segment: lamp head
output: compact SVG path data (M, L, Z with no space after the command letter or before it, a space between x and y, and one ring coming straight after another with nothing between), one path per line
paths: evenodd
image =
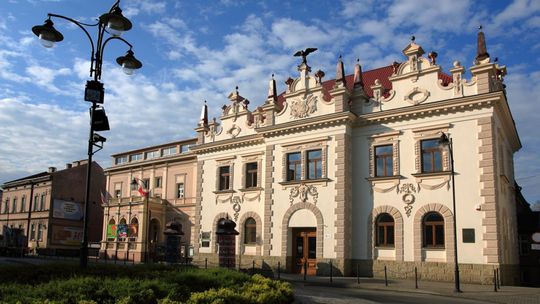
M122 33L131 29L132 28L132 24L129 19L128 19L122 15L122 10L117 6L109 13L104 14L100 16L99 21L106 29L112 36L119 37Z
M449 137L443 132L442 133L439 139L439 145L442 147L448 146L450 143Z
M53 47L55 43L63 40L63 35L53 27L54 23L49 19L46 19L43 25L39 25L32 27L32 32L39 38L40 42L44 47L49 48Z
M125 56L117 57L116 62L121 66L122 66L124 73L128 75L132 75L135 71L136 69L140 69L142 67L142 63L134 57L134 52L130 50L128 50Z
M102 143L106 142L106 138L96 133L94 133L92 138L94 143L100 142Z

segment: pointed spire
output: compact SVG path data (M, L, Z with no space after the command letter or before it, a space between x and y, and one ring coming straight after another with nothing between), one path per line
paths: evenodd
M336 86L340 85L341 84L346 85L345 75L344 66L342 59L342 57L340 54L338 61L336 69Z
M483 27L480 24L477 39L477 54L475 60L475 64L485 63L489 62L489 54L487 51L485 36L482 30Z
M274 78L274 74L272 74L272 77L270 81L269 82L268 95L267 97L268 101L271 101L275 103L277 100L277 95L276 82Z
M207 102L205 99L204 103L203 108L202 106L201 112L199 124L199 126L207 126L208 124L208 111Z
M355 64L354 71L354 87L357 88L363 88L364 86L362 79L362 69L360 64L359 63L359 59L357 59L357 63Z

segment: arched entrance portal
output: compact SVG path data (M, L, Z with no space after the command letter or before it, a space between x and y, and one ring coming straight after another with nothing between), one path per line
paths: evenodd
M289 229L291 229L292 257L293 260L291 264L293 273L302 273L306 271L308 275L316 275L317 263L317 219L315 215L312 211L305 209L301 209L295 211L291 216L289 220Z

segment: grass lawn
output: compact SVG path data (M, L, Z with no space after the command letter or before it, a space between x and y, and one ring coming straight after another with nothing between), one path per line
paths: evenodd
M161 303L165 304L184 303L292 303L293 299L292 289L288 283L273 280L257 275L251 276L241 273L224 269L213 269L181 268L163 265L137 265L133 266L107 265L89 265L88 269L82 271L77 264L58 263L39 265L0 265L0 303L126 303Z

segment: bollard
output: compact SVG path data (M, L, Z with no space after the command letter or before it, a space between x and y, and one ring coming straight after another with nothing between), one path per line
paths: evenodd
M278 275L278 281L280 278L280 261L278 261L278 267L277 271Z
M493 272L493 280L494 288L494 292L497 292L497 282L496 273L496 269L494 269Z
M134 253L132 253L132 265L135 265L135 262Z
M253 259L252 264L252 275L254 275L255 271L255 262Z
M497 268L497 287L500 291L501 287L501 281L500 270L501 269Z
M304 261L304 266L303 264L304 268L304 278L303 276L304 281L306 281L307 275L307 261Z
M418 289L418 278L417 267L414 268L415 274L415 289Z
M357 284L360 284L359 268L359 264L356 265L357 279Z
M387 269L385 264L384 269L385 284L385 286L388 286L387 273Z
M208 258L205 258L205 269L209 268L208 267Z
M334 282L333 281L333 272L332 261L330 261L330 283Z

